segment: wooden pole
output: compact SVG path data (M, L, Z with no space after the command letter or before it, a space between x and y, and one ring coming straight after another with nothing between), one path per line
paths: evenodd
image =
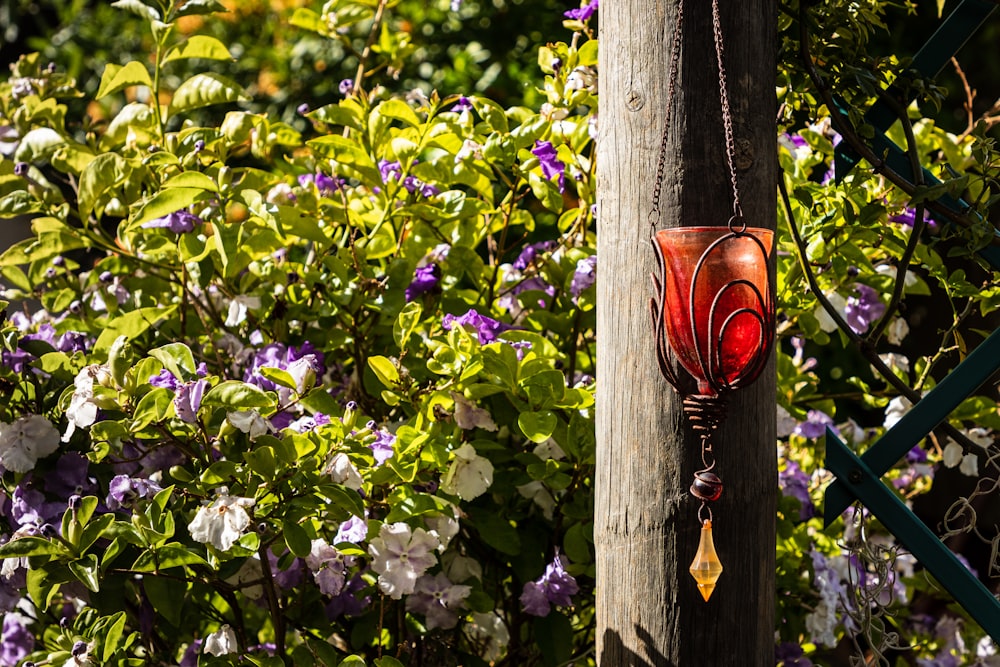
M699 541L698 503L688 493L694 471L701 467L698 441L682 416L680 399L658 373L647 303L656 262L647 238L658 155L665 119L670 49L677 0L616 0L600 5L600 93L598 159L598 376L595 535L597 554L597 657L601 667L680 665L773 665L777 474L775 436L775 389L773 360L757 383L733 396L715 441L717 470L726 486L722 498L713 505L715 544L725 569L709 602L703 601L688 571ZM709 1L687 0L678 80L668 144L659 227L727 224L732 208ZM776 112L775 95L777 2L773 0L722 2L721 19L742 206L749 226L774 228L776 217Z

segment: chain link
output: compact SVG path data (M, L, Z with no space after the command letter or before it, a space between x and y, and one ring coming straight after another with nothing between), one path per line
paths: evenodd
M745 231L746 223L743 217L739 194L736 171L734 162L735 148L732 125L732 118L727 87L727 79L724 64L724 49L718 0L712 0L713 35L717 59L720 89L720 101L725 132L726 148L726 156L729 169L734 201L733 206L734 217L728 222L731 229L735 226L743 226L741 231Z
M730 229L737 232L745 232L746 226L740 201L735 161L735 143L733 134L732 117L729 101L726 72L724 65L724 49L718 0L712 0L712 12L713 34L718 69L720 102L726 142L726 155L733 195L733 216L729 221ZM654 236L660 213L660 205L669 139L669 131L678 76L678 66L681 46L684 0L678 0L671 45L666 106L666 115L657 164L650 217L650 235Z
M664 176L669 136L669 130L678 76L678 66L681 47L682 28L684 16L683 12L684 0L678 0L671 45L671 53L668 74L668 84L666 106L666 117L660 147L653 194L652 209L650 216L650 237L654 238L660 211L659 207Z

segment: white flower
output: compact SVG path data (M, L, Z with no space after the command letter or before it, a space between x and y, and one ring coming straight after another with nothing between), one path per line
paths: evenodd
M533 481L516 487L519 494L525 498L531 500L540 507L545 518L551 520L553 516L555 505L555 499L542 481L538 480Z
M442 485L444 491L457 495L464 500L471 500L483 494L493 482L493 465L489 460L478 455L474 447L470 443L465 443L454 452L455 458L444 478Z
M839 621L835 612L835 605L823 598L812 613L807 615L805 620L807 632L817 644L833 647L838 643L833 631Z
M247 411L235 411L227 413L227 419L231 425L244 433L248 434L251 440L255 439L259 436L274 431L273 425L262 417L257 410L251 410Z
M487 411L474 405L462 395L454 392L450 392L455 404L454 407L454 415L455 423L461 428L465 430L471 430L477 428L481 428L488 431L498 431L497 426Z
M478 644L478 653L486 662L492 662L500 658L509 642L510 638L509 630L500 616L495 612L477 613L473 613L473 623L465 627L471 639Z
M236 587L240 588L243 595L252 600L258 600L262 598L264 594L264 590L261 582L263 581L263 570L258 553L246 559L241 567L236 574L226 579L226 582ZM251 582L255 582L248 586L244 585Z
M343 485L351 489L356 490L361 489L363 481L359 472L345 453L337 453L326 467L326 471L330 476L333 482Z
M464 606L464 601L472 591L470 586L453 584L443 572L436 575L423 575L417 582L414 593L406 598L406 607L408 611L425 614L428 630L437 628L452 629L457 623L459 616L452 610Z
M27 415L19 418L10 424L0 422L0 463L8 470L21 473L33 470L37 460L55 452L59 448L60 438L58 430L44 417L37 415Z
M892 428L914 405L905 396L898 396L892 399L886 407L884 423L886 429Z
M565 88L568 90L579 90L586 89L592 92L596 92L597 88L597 74L592 68L584 66L577 66L569 75L566 81Z
M207 636L204 641L203 651L217 657L237 652L237 639L235 634L228 624L224 624L219 630Z
M799 424L783 406L777 404L777 438L784 438L790 436Z
M953 468L957 466L962 462L963 456L963 448L956 442L950 439L943 451L943 463L948 468Z
M483 159L482 146L476 142L469 139L466 139L460 149L455 156L455 162L458 163L470 158L481 160Z
M342 553L322 539L316 539L312 541L310 554L306 558L306 565L313 573L314 578L322 593L332 596L338 595L342 592L346 576L346 566L353 562L353 558L348 559Z
M258 309L261 305L260 297L243 295L239 295L230 302L228 309L227 318L224 323L226 327L232 327L237 326L245 320L249 309Z
M824 332L831 333L837 329L837 324L824 308L821 304L817 308L814 314L819 323L820 327ZM847 301L845 297L835 292L826 294L827 299L831 305L839 314L842 319L846 318L845 312L847 307Z
M437 537L421 528L412 531L407 524L401 522L390 524L383 524L377 537L371 540L368 551L373 557L371 567L379 575L378 582L380 589L394 599L399 599L414 592L417 579L429 568L437 562L434 552L438 545Z
M907 321L901 317L896 317L891 323L886 330L887 339L890 344L897 345L901 344L903 339L909 334L909 327Z
M554 439L550 438L536 445L532 450L534 454L543 460L552 459L558 461L565 458L566 454Z
M444 552L451 540L459 532L458 510L453 504L451 507L451 514L446 513L438 516L433 516L425 518L425 523L430 532L437 537L440 543L438 550Z
M68 407L65 413L69 423L67 429L62 438L63 443L69 441L76 428L88 427L96 421L98 409L94 394L94 384L95 380L100 383L110 378L110 373L106 365L89 365L82 369L77 375L74 381L75 389Z
M978 468L978 457L974 454L970 453L962 457L959 469L962 474L972 477L978 477L979 473Z
M988 449L993 443L994 439L991 430L981 427L975 427L965 431L965 435L975 444L984 449Z
M893 371L900 371L904 373L908 372L910 368L909 359L904 355L892 352L888 353L878 354L881 361Z
M221 551L228 551L239 539L250 524L250 518L244 508L251 507L256 503L253 499L228 495L226 487L217 490L218 498L210 504L202 506L188 526L192 539L204 543L211 544Z

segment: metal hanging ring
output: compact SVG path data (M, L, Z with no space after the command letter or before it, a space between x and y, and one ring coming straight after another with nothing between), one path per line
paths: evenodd
M742 234L746 233L748 226L745 218L741 213L731 217L728 222L728 226L731 232L735 234Z
M712 512L710 507L708 507L707 503L703 501L698 511L698 519L701 524L704 525L706 521L712 522L713 518ZM703 516L703 512L707 511L708 516L706 520Z

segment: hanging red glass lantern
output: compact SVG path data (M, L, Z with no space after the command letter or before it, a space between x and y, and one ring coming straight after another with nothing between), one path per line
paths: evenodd
M734 159L734 144L723 57L723 46L718 0L712 0L713 34L717 59L726 152L733 197L733 214L727 225L682 227L656 231L665 165L673 94L676 84L683 19L684 0L679 0L674 27L668 86L667 115L657 168L651 220L651 241L658 261L659 275L652 277L657 296L650 301L658 364L662 374L683 398L684 413L700 438L702 468L696 471L689 491L701 504L697 515L702 525L699 547L690 568L702 597L708 601L723 570L712 539L713 516L709 505L722 496L723 484L717 473L711 438L723 417L727 394L751 384L766 366L772 350L775 333L774 289L770 277L770 262L775 234L769 229L747 227L741 208ZM681 369L691 376L697 389L690 391L692 381L677 375Z

